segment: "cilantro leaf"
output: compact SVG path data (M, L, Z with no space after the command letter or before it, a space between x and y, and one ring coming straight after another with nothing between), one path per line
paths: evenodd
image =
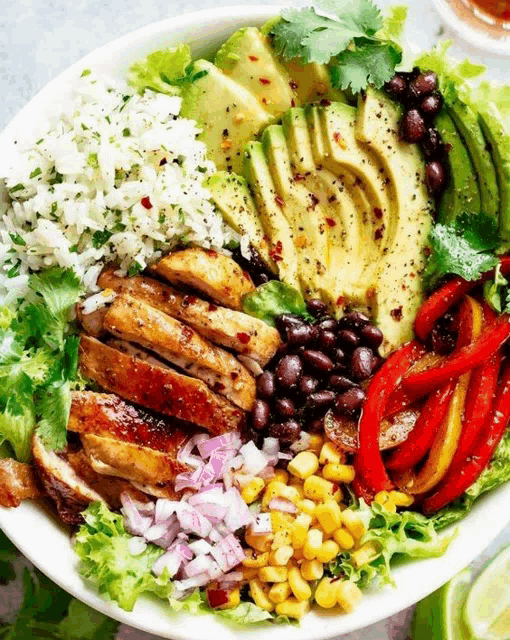
M448 274L457 275L469 281L478 279L485 272L496 266L498 262L497 258L489 252L499 245L499 235L497 229L487 216L481 214L463 214L457 218L454 225L436 224L430 234L429 239L432 252L424 276L429 286L433 286L440 278Z
M376 43L364 40L360 42L356 41L355 49L347 49L338 55L332 64L331 73L331 80L334 87L345 90L349 88L356 93L365 88L369 82L374 84L376 88L380 88L393 77L396 65L402 61L402 54L399 48L390 42Z

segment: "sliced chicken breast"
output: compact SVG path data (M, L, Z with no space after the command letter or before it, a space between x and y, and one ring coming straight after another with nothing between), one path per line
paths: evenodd
M254 285L249 275L243 271L239 265L229 257L215 251L196 248L190 248L180 251L173 252L152 266L153 270L171 283L183 284L194 288L202 292L212 299L227 307L234 309L242 309L242 297L255 289Z
M2 459L0 462L0 505L7 508L17 507L24 499L33 499L39 497L41 492L37 484L36 477L32 466L12 459Z
M94 381L104 389L116 394L129 401L155 411L201 426L216 435L229 431L241 429L245 421L244 413L225 399L215 394L201 381L123 353L88 336L82 336L80 344L80 367L84 376Z
M107 307L105 306L90 313L84 313L83 309L83 305L79 304L76 307L76 314L79 321L86 333L95 337L99 337L106 332L103 325L104 316L107 311Z
M187 373L202 380L212 389L230 400L245 410L252 410L256 394L255 379L247 369L230 353L210 343L188 326L162 312L135 298L123 293L117 297L104 316L104 327L112 334L124 340L136 343L154 352L159 356L183 370Z
M179 320L190 326L203 336L215 343L252 358L264 366L273 356L281 343L278 331L261 320L235 310L213 304L194 296L182 294L171 287L151 278L142 276L124 277L116 275L114 268L107 268L101 274L98 281L99 285L106 289L112 289L118 293L126 293ZM88 325L97 326L97 316L91 319L94 314L90 314L87 318ZM98 335L84 326L90 335ZM94 313L99 314L103 309Z
M85 391L73 393L68 430L79 433L86 453L94 469L100 473L114 475L144 484L163 484L174 480L177 474L189 470L187 466L177 461L177 455L179 450L194 432L179 424L172 424L171 420L158 417L147 411L130 405L117 396L110 394L103 394ZM106 465L109 469L101 468L99 464Z

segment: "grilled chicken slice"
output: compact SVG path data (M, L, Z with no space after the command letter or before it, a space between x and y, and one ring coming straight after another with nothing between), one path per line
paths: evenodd
M273 356L281 343L278 331L259 319L225 307L215 305L194 296L182 294L171 287L151 278L142 276L122 277L115 274L115 268L106 268L99 277L98 285L106 289L112 289L118 293L126 293L179 320L190 326L203 336L215 343L250 357L265 366ZM103 308L87 316L86 323L97 327L97 318ZM98 336L83 325L88 334ZM90 316L96 316L90 320Z
M104 394L84 391L73 393L68 430L79 433L86 453L94 469L101 473L117 476L143 484L163 484L174 480L177 474L189 470L187 466L177 461L177 452L194 432L180 424L172 424L171 420L158 417L148 411L132 406L113 394Z
M2 459L0 462L0 505L9 508L18 506L23 500L36 498L40 496L40 491L36 481L34 470L32 466L12 459Z
M103 326L103 320L108 308L105 306L90 313L84 313L83 309L83 305L79 304L76 307L76 314L81 325L86 332L86 333L95 337L99 337L105 333L105 330Z
M210 343L188 326L162 312L135 298L126 294L122 294L116 298L104 317L104 327L112 334L124 340L136 343L154 352L162 358L183 370L187 373L204 381L211 389L225 396L244 410L251 410L255 400L256 391L254 378L246 368L230 353Z
M173 252L151 267L155 272L171 283L183 284L194 288L202 292L212 299L227 307L238 310L242 308L241 302L244 295L254 290L255 288L250 276L243 271L236 262L229 257L212 250L205 250L197 248L190 248L180 251Z
M178 373L168 368L160 367L135 357L123 353L103 344L94 338L82 335L80 346L80 367L84 376L94 381L104 389L136 404L202 427L215 435L234 430L240 430L246 421L244 413L225 399L212 392L203 382Z

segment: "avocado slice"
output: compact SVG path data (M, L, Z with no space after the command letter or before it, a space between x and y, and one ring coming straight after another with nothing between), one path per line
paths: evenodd
M477 180L473 179L475 172L471 159L462 139L453 121L446 111L442 110L440 114L436 117L435 124L444 142L449 145L449 151L447 156L449 172L449 180L448 185L441 197L438 204L438 218L440 222L451 223L459 214L466 212L479 213L481 209L480 191Z
M294 241L293 230L284 214L277 198L277 192L271 176L263 148L261 143L254 141L247 145L244 156L244 175L250 187L264 228L270 239L271 245L270 255L276 263L280 279L290 285L299 290L301 289L299 275L297 250Z
M204 187L210 191L212 200L215 204L228 224L241 235L246 235L250 240L251 245L255 248L270 270L276 273L276 266L269 254L270 246L256 207L245 179L238 175L225 172L219 172L209 177L204 183Z
M292 108L285 113L282 119L282 125L287 143L292 168L295 173L300 174L305 174L315 170L315 165L306 116L305 112L303 108Z
M498 185L495 168L478 120L476 115L470 107L459 100L446 109L459 131L470 154L474 167L479 186L482 212L489 216L498 218L500 205Z
M498 183L500 202L500 229L501 237L506 241L510 240L510 137L500 119L497 109L489 103L486 108L478 114L478 120L487 143L489 147L496 171Z
M356 127L356 133L358 140L368 145L378 157L385 171L390 189L397 205L389 221L388 244L374 283L372 312L377 323L385 335L381 353L388 354L395 346L413 338L413 320L424 296L423 285L420 276L426 264L425 249L432 219L431 214L433 206L425 185L425 166L420 152L416 146L401 142L398 133L399 109L386 94L370 87L364 95L360 96Z
M207 60L197 60L192 67L196 77L194 81L183 87L181 115L196 120L202 131L200 138L207 146L210 159L214 161L218 170L231 170L239 173L242 169L242 151L247 142L260 132L260 130L271 122L273 116L261 106L254 95Z
M261 106L273 116L277 117L296 103L297 97L291 86L291 79L285 68L278 62L266 37L255 27L248 27L235 32L222 46L215 57L215 65L219 68L229 77L251 92L258 100Z
M282 126L278 125L271 125L263 132L262 143L268 164L279 198L280 205L294 233L294 243L297 249L299 264L299 271L303 292L306 297L317 297L324 289L324 275L328 264L329 250L327 231L327 225L323 211L317 200L316 196L305 187L300 180L295 180L292 173L287 143Z

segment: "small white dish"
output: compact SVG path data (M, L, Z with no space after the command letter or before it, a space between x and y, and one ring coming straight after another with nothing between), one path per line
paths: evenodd
M0 527L26 557L51 579L74 596L98 610L122 622L164 638L176 640L209 640L216 637L225 640L248 638L255 640L322 640L357 630L390 616L410 606L442 585L476 558L505 527L510 520L508 506L510 499L510 483L482 498L472 511L458 526L458 534L443 557L409 562L393 569L397 588L373 589L365 594L358 609L350 615L312 612L303 619L300 626L270 626L247 628L235 628L212 616L173 615L163 602L147 598L140 599L133 612L128 613L100 597L94 589L80 579L69 533L42 505L31 502L24 503L16 510L0 508ZM24 140L29 139L45 120L56 113L59 104L69 96L72 83L88 68L122 79L132 62L154 50L180 42L190 42L194 55L203 55L217 47L236 29L249 25L259 25L280 12L281 6L233 6L205 11L172 18L146 27L123 37L95 51L75 64L44 88L14 119L0 136L3 162L14 154Z

